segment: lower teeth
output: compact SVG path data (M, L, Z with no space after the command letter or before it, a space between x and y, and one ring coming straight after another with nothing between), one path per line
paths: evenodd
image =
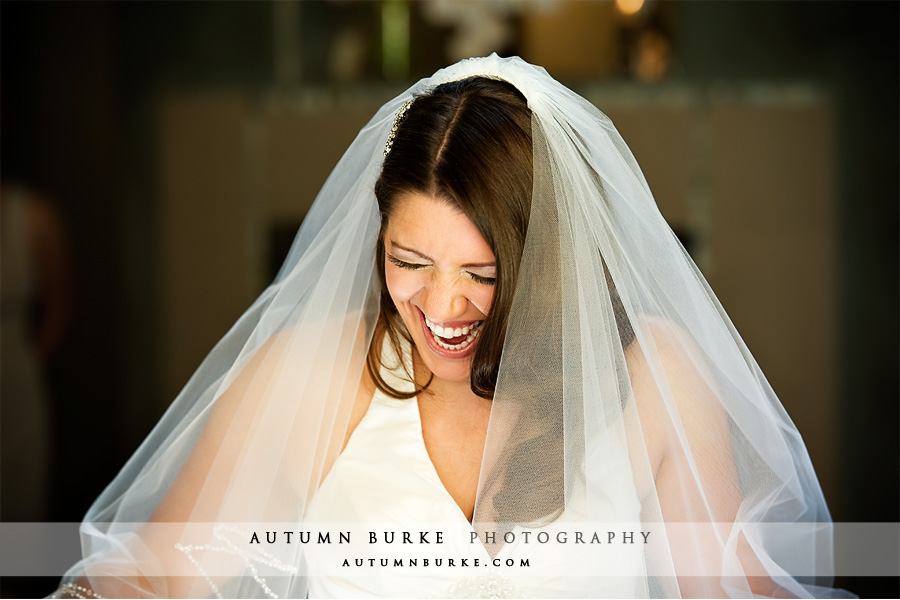
M457 344L450 345L445 342L438 336L432 332L431 333L434 340L442 348L450 350L458 350L466 347L472 343L478 336L480 332L480 328L470 331L467 338L463 341Z

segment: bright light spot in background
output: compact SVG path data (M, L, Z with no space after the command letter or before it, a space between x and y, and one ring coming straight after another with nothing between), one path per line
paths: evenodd
M644 0L615 0L616 7L623 15L634 15L640 11L644 4Z
M410 51L410 35L409 31L410 11L409 4L404 0L388 0L382 4L382 69L385 76L389 79L400 80L404 79L409 75Z

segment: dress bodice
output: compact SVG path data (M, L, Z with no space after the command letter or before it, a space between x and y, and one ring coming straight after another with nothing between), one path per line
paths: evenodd
M397 400L376 390L369 407L308 508L305 521L332 532L351 531L353 545L332 544L308 548L306 558L310 572L309 597L580 597L589 591L596 596L596 577L589 586L581 578L564 576L573 570L573 561L589 562L574 570L602 576L607 596L630 597L639 593L632 578L615 578L615 574L639 571L643 556L638 547L574 544L575 533L592 534L575 514L580 512L575 501L554 521L539 527L514 528L493 556L488 552L467 518L443 485L425 448L417 399ZM616 493L588 494L576 489L573 497L590 498L593 505L604 502L608 522L639 522L639 504L627 466L610 461L610 475L618 477ZM394 373L383 371L381 375L399 387L404 384ZM403 532L409 532L409 543L403 543ZM505 534L498 530L497 539Z

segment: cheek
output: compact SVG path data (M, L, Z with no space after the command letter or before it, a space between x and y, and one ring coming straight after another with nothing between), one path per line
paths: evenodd
M408 301L413 298L421 286L418 275L416 273L400 269L393 265L386 265L385 279L389 295L396 305Z
M493 286L478 286L486 289L480 290L472 295L470 299L473 304L485 315L489 314L490 309L492 305L494 290Z

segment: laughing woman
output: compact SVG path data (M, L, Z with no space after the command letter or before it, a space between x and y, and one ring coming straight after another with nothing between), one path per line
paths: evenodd
M362 597L553 597L810 596L835 592L809 583L830 560L830 518L804 443L706 283L662 218L636 161L606 116L535 66L494 56L449 66L384 105L349 148L320 192L279 275L207 358L140 449L94 504L81 527L85 557L67 575L60 593L77 596ZM283 533L317 531L317 545ZM257 544L262 531L281 533L274 543Z

